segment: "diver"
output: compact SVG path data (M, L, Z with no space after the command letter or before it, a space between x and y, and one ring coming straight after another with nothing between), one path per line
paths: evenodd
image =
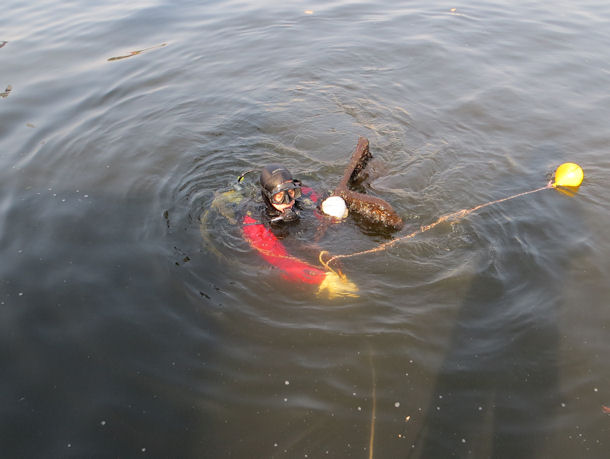
M241 205L243 197L239 191L234 189L223 193L216 197L211 205L232 222L237 223L239 218L233 211L239 204L242 210L241 226L244 238L270 265L279 270L282 278L298 283L318 286L317 292L331 297L342 296L357 296L358 289L339 269L333 270L324 265L322 258L323 251L315 244L307 244L307 252L314 251L322 266L315 266L289 253L281 239L287 236L289 228L298 223L302 212L309 207L313 208L314 215L323 223L327 220L339 221L347 216L347 208L343 199L333 195L319 204L320 196L314 190L303 185L300 180L294 179L289 170L280 164L269 164L260 171L259 182L260 190L264 206L253 207L254 202L247 202L245 210ZM239 176L238 183L242 182L246 174L254 171L249 171ZM202 218L202 224L206 216L207 212Z
M259 185L264 205L258 203L256 211L251 207L257 196L241 185L246 175L259 170L247 171L239 177L233 189L216 195L210 208L201 217L203 237L210 242L210 249L221 256L212 243L206 228L206 223L210 210L215 209L234 225L241 224L242 234L252 248L271 265L279 270L283 278L298 282L319 285L318 294L328 292L328 296L357 296L358 287L346 278L337 262L339 256L333 256L316 245L324 236L326 228L345 219L349 211L357 214L359 220L367 224L372 224L386 232L399 231L403 226L403 221L389 203L380 198L353 190L368 177L365 169L372 156L367 138L361 136L339 183L332 192L324 195L324 199L293 177L289 170L279 164L270 164L260 170ZM290 254L280 240L289 241L290 227L307 227L298 223L303 211L311 207L316 218L316 234L304 244L300 244L304 238L296 238L295 242L300 245L300 251L304 249L315 253L319 266L312 265ZM254 200L244 200L243 192L248 193ZM241 204L247 201L247 209ZM299 228L298 232L301 236L303 231ZM332 261L335 268L329 266Z

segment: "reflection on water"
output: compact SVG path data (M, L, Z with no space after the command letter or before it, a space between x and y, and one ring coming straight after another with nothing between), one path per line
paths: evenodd
M544 288L545 269L530 259L524 260L530 268L522 271L516 280L519 287L507 295L508 286L499 278L498 273L505 263L516 263L523 255L503 250L506 254L483 269L471 285L458 313L448 352L441 367L431 399L431 404L417 442L420 450L418 457L447 457L456 453L460 456L507 458L538 458L544 449L544 435L554 420L562 400L559 385L559 338L557 308L560 303L555 295ZM553 274L561 280L561 265L554 265L558 267ZM446 434L439 438L438 431Z
M62 3L51 0L27 4L9 1L0 18L0 190L0 369L0 447L7 457L130 457L143 454L159 457L504 457L605 458L610 384L607 300L610 252L607 176L610 69L610 6L599 1L555 6L479 0L470 6L337 1L309 5L209 2ZM214 199L230 189L242 172L279 162L321 194L335 189L358 136L368 137L374 157L359 191L386 200L405 222L398 236L418 233L380 251L341 260L344 273L359 287L359 297L330 300L287 282L250 248L235 217L226 218ZM362 252L382 246L390 236L351 217L326 229L318 244L332 255ZM503 199L541 186L559 164L568 161L582 165L587 176L577 195L543 192ZM313 215L292 233L288 243L309 242L317 234ZM460 212L456 221L421 228L463 209L494 202L476 212ZM247 197L260 198L255 177Z

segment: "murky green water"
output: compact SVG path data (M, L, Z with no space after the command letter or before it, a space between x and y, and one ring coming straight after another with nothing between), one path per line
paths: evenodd
M163 2L39 2L29 5L9 0L0 19L0 232L0 446L5 457L391 457L598 458L607 457L610 397L608 284L610 247L607 181L610 107L610 7L602 2L478 2L466 5L444 2ZM368 137L374 157L364 190L389 202L406 221L402 236L449 213L544 186L559 163L573 160L585 169L585 181L576 197L546 190L486 208L377 253L343 260L343 270L360 289L360 297L335 300L316 297L313 289L285 282L245 241L240 228L212 209L202 234L200 218L211 205L216 192L229 189L243 171L279 161L320 193L335 188L359 136ZM328 229L319 246L336 254L365 250L387 241L389 237L352 219ZM297 249L315 235L316 219L309 215L285 242L295 254L317 265L316 258ZM245 193L258 200L254 184Z

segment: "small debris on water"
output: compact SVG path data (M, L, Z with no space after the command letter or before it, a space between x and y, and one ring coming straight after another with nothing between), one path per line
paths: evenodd
M396 408L400 407L400 401L399 403L398 401L394 403L394 405Z
M163 43L161 44L139 50L129 52L128 54L119 56L111 57L106 60L110 61L114 61L123 59L138 55L144 52L155 49L163 47L167 45L167 43Z
M449 14L455 16L459 16L464 17L465 15L459 12L458 12L456 8L452 8L449 10Z
M311 15L315 14L314 13L314 11L312 10L306 10L305 9L304 14Z
M5 90L5 91L0 93L0 98L4 98L8 97L8 96L12 90L12 86L10 85L8 85Z

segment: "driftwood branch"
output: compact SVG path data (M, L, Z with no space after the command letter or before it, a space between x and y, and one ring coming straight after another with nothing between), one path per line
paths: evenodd
M360 137L356 148L339 184L332 194L340 196L344 199L350 211L355 212L373 223L378 223L395 230L402 228L403 224L402 218L395 212L391 205L382 199L353 191L347 187L356 183L372 156L369 150L369 141L364 137Z

